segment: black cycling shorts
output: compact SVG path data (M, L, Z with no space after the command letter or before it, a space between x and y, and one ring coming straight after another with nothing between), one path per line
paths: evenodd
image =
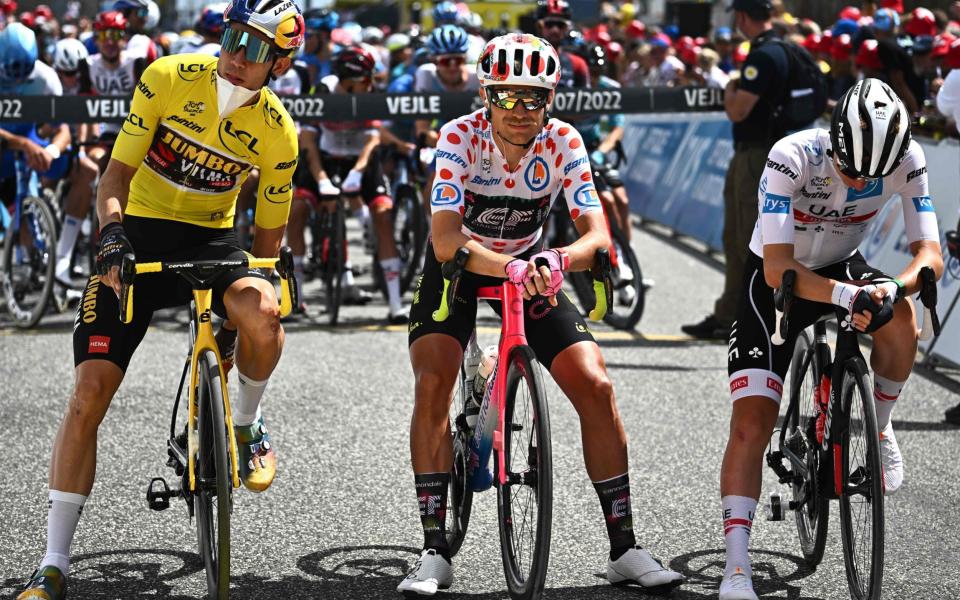
M748 257L737 320L733 323L728 345L728 372L731 397L733 401L746 396L766 396L779 403L782 393L783 382L788 369L798 334L821 318L835 313L838 309L835 305L797 298L793 301L788 319L789 327L785 335L785 343L779 346L772 344L771 337L775 330L774 292L765 281L762 258L750 251ZM816 274L839 281L863 285L888 281L890 277L867 263L858 251L846 260L813 270Z
M386 203L392 206L389 181L384 174L379 157L374 153L371 157L362 176L360 194L365 204L370 205L376 205ZM334 180L335 185L342 185L356 161L357 157L334 157L322 152L321 157L321 163L327 176ZM311 174L305 156L301 156L295 176L296 187L307 189L320 199L318 184Z
M456 299L456 310L445 322L433 321L432 314L439 306L443 288L443 281L440 265L435 256L431 240L428 244L423 271L418 280L409 318L408 346L424 335L438 333L448 335L457 339L462 349L466 348L476 323L477 304L476 291L478 287L500 286L504 279L465 272L461 278ZM524 327L527 340L538 360L548 370L559 353L576 343L584 341L595 341L579 311L563 292L557 295L558 305L554 308L546 297L538 296L524 301ZM500 301L487 301L499 316L501 312ZM517 258L528 258L535 252L531 250Z
M77 311L73 336L75 366L89 359L109 360L125 371L133 354L143 337L156 310L186 305L192 297L192 289L185 279L172 273L138 275L134 285L134 311L132 323L124 325L119 318L119 301L113 289L99 282L96 276L91 277L86 286ZM124 229L135 251L138 262L231 259L244 257L233 228L215 229L168 220L126 216L123 222ZM246 277L266 278L259 269L238 268L224 274L214 282L213 310L222 317L226 317L226 310L223 304L223 293L233 282Z

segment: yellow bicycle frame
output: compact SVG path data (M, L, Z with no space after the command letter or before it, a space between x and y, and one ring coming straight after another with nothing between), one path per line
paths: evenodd
M215 354L220 372L221 391L224 403L225 423L228 432L232 487L239 489L238 452L226 382L227 381L212 325L211 315L213 294L213 289L193 289L193 294L196 310L196 337L193 342L193 350L191 359L188 419L188 445L187 449L190 492L196 492L195 465L195 457L198 451L197 430L198 399L197 392L201 356L208 350ZM281 316L288 316L292 309L292 295L289 286L294 285L292 275L281 284L280 312ZM274 269L277 265L278 259L274 258L269 259L249 258L248 264L251 269ZM134 271L137 275L145 273L157 273L162 271L162 262L137 263ZM123 316L123 323L132 322L133 312L134 284L130 283L127 302Z

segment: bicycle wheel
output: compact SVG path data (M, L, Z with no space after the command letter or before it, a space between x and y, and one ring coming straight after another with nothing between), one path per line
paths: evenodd
M325 305L328 321L331 326L337 325L342 298L342 277L346 260L346 234L345 215L342 203L338 199L335 210L323 214L325 235L323 240L324 268Z
M421 268L425 250L427 225L423 212L422 200L416 188L411 185L400 185L397 190L391 215L396 246L402 265L400 275L400 291L401 295L407 291ZM385 300L389 300L384 276L379 261L375 258L373 262L373 271L375 283L383 295Z
M197 366L199 370L198 409L199 446L196 461L196 490L193 495L200 554L206 571L208 598L226 600L229 596L230 564L230 518L232 510L232 494L231 467L228 450L228 434L225 423L223 399L218 364L214 353L207 351L201 357Z
M28 197L23 199L19 213L19 222L11 222L4 236L3 257L3 266L0 280L10 313L16 326L20 328L31 328L37 324L50 302L54 284L55 252L57 244L56 221L47 202L40 198Z
M447 543L451 557L455 556L461 547L467 531L472 508L473 490L469 483L469 468L470 450L468 444L470 432L467 426L464 411L470 392L462 364L457 388L454 392L452 407L453 463L451 468L448 492L448 502L447 513L449 517L446 535Z
M503 460L507 471L505 484L499 484L499 472L496 478L501 552L508 589L511 597L516 600L527 600L539 598L543 590L549 557L552 516L552 461L549 418L545 390L538 365L531 347L518 345L510 351L506 385Z
M851 597L857 600L874 600L880 598L882 583L884 551L884 492L878 433L871 384L866 366L861 359L852 359L844 365L841 401L844 423L837 442L841 444L841 472L840 519L845 568Z
M829 521L829 498L819 493L818 478L820 452L815 435L816 419L815 394L820 377L815 361L815 351L808 332L804 331L798 337L791 362L790 375L790 406L783 425L785 430L784 445L796 457L805 457L807 472L806 478L795 471L791 486L793 503L796 507L795 516L802 554L808 566L813 569L820 563L823 557Z
M645 307L645 291L641 268L635 253L624 233L612 219L610 225L611 240L618 259L618 268L614 273L615 292L617 299L617 310L609 310L603 319L606 323L617 329L626 330L633 330L641 318ZM619 303L621 290L632 284L634 291L629 303ZM591 299L593 297L591 280Z

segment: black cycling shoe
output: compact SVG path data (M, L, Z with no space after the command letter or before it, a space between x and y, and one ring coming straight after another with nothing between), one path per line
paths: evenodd
M360 306L365 305L373 299L373 294L355 285L347 287L344 287L342 297L341 304L348 306Z
M404 307L399 311L395 312L391 311L388 312L387 319L388 324L393 325L398 325L407 324L409 320L408 316L409 308Z
M722 323L716 316L711 314L704 318L700 323L689 325L682 325L681 330L686 334L699 339L722 340L728 340L731 329L730 325Z
M959 404L945 411L944 420L948 423L956 425L960 425L960 404Z

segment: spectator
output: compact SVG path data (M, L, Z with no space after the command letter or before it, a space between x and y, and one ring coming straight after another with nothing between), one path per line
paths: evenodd
M829 78L830 86L829 97L833 100L837 100L857 81L852 53L852 43L849 34L844 34L834 38L830 51L831 69Z
M729 73L734 69L733 58L733 54L735 47L731 30L727 27L718 27L714 34L713 40L714 48L719 55L720 59L718 65L724 72Z
M770 0L734 0L732 7L737 27L751 42L751 48L739 78L731 78L726 88L724 101L726 113L733 123L734 154L727 171L724 187L724 216L723 243L726 262L724 289L711 314L699 323L681 327L684 332L694 337L706 339L728 339L737 310L749 241L758 215L757 192L770 148L786 132L771 120L771 107L777 105L789 76L789 62L785 49L778 43L767 43L776 38L771 21L772 6Z
M671 53L672 45L671 39L664 34L660 34L651 41L650 55L652 64L645 82L648 87L674 87L683 76L685 71L683 63Z
M872 26L877 40L877 50L881 68L879 78L888 83L904 102L908 110L914 115L919 113L925 96L925 87L923 82L916 74L910 53L898 43L899 17L892 9L880 9ZM930 24L922 25L927 16L917 8L911 21L915 25L905 27L911 35L921 35L929 31L936 31L932 13L928 10Z

